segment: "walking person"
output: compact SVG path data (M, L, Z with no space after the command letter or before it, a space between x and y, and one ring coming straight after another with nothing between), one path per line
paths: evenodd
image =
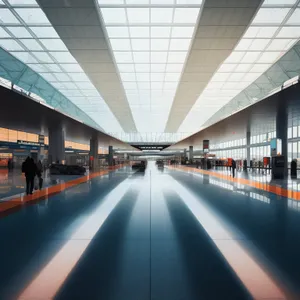
M22 165L22 172L25 173L26 181L26 195L33 194L34 184L34 178L36 174L36 164L35 164L33 159L28 156L25 161Z
M232 167L232 173L233 179L235 177L236 163L236 162L233 158L232 160L232 164L231 169Z
M39 160L36 166L36 174L38 178L39 191L40 189L41 191L43 184L43 177L42 179L43 166L40 160Z

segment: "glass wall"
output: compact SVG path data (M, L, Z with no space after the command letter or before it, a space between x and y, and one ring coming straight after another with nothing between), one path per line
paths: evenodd
M300 116L299 112L297 108L293 108L289 113L288 126L288 162L290 163L293 159L297 159L300 158Z
M246 138L241 138L239 139L224 141L210 145L210 151L211 153L216 155L216 158L224 159L227 158L232 158L236 159L241 160L246 158Z

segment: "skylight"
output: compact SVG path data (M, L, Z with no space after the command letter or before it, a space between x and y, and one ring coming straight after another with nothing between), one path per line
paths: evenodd
M119 0L114 1L98 0L99 7L120 76L137 128L138 132L163 132L168 116L185 63L200 12L202 0Z
M108 132L123 132L123 130L114 116L96 89L60 38L44 13L35 0L2 0L0 3L0 20L1 24L0 31L0 46L12 54L18 59L27 64L30 68L38 73L48 81L71 101L84 111L98 123L102 128ZM85 110L86 105L90 105L90 112ZM93 104L89 100L92 94L93 98ZM79 103L76 99L86 99Z
M233 51L219 68L200 96L180 127L178 131L183 132L191 131L195 132L199 130L204 123L222 107L256 80L266 71L300 39L300 10L296 5L299 1L291 0L265 0L265 1L242 38ZM229 89L236 91L226 101L217 95L223 95ZM215 91L215 96L204 96L211 90ZM213 107L207 107L208 103L212 103L217 104ZM197 111L201 106L201 110Z

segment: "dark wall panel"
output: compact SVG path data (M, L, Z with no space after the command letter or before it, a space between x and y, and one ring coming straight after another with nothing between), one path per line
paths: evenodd
M132 148L124 143L116 139L98 131L57 111L16 92L0 86L0 127L29 132L39 134L43 132L46 136L48 133L48 128L51 127L61 126L66 131L66 138L75 142L81 142L88 143L92 136L98 135L101 145L104 146L112 145L116 147L127 148Z

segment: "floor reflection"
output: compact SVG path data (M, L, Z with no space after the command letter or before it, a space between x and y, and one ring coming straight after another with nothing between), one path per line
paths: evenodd
M300 299L300 262L297 257L300 252L300 236L299 202L260 190L239 182L214 177L206 174L179 172L166 167L158 168L154 162L149 162L145 171L139 172L127 167L76 185L46 199L23 207L16 213L0 218L0 233L3 242L0 248L0 256L4 258L0 270L0 299L36 299L42 295L42 299L100 299L111 300L170 299L174 300L223 299Z
M0 201L6 198L13 197L17 196L21 194L25 194L26 182L25 176L20 172L22 171L17 169L9 171L6 169L0 169ZM43 174L43 186L44 188L59 184L75 179L82 177L81 175L51 175L47 170Z

